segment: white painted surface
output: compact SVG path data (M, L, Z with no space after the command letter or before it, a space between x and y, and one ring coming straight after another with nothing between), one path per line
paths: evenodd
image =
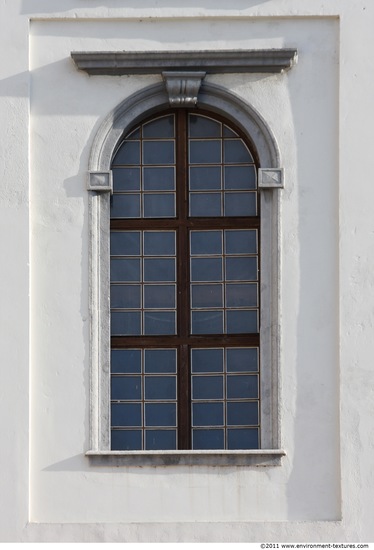
M147 0L130 9L117 0L78 3L67 0L39 0L30 5L29 1L0 1L0 43L7 56L0 64L0 91L1 194L2 306L0 310L2 351L0 422L4 450L0 455L1 500L0 540L187 541L371 540L374 534L370 515L373 486L373 294L373 187L369 181L373 82L373 69L365 52L371 50L374 6L364 1L334 0L325 7L320 2L287 0L231 2L229 10L223 2L204 0L200 8ZM95 467L84 454L88 447L89 376L88 281L88 223L86 177L90 147L102 118L124 98L147 85L158 82L158 77L90 77L77 72L69 56L72 50L220 49L297 46L300 62L286 75L208 76L209 81L227 87L254 106L270 124L279 143L287 182L282 194L282 359L281 366L282 446L288 454L280 468L224 467Z

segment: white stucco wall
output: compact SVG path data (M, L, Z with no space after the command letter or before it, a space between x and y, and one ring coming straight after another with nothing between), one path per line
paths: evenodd
M0 311L3 344L0 419L5 451L0 458L3 493L0 540L159 540L232 540L236 541L289 540L370 540L373 536L370 515L373 486L372 387L372 279L370 261L373 238L370 207L372 190L368 179L373 77L364 49L373 41L370 32L374 9L365 2L331 1L327 8L314 1L249 1L244 9L240 0L233 1L229 7L205 0L200 8L147 0L130 9L122 2L84 2L39 1L31 9L27 1L0 2L0 42L9 54L1 63L0 97L2 161L1 225L4 272L1 278L3 305ZM85 187L90 149L97 129L108 112L133 92L160 81L160 77L90 77L77 71L69 55L72 50L145 50L273 48L298 47L299 62L288 74L207 76L206 80L226 87L254 106L270 125L279 144L287 179L281 202L282 287L281 412L282 447L288 452L280 467L126 467L94 466L84 454L89 447L88 199Z

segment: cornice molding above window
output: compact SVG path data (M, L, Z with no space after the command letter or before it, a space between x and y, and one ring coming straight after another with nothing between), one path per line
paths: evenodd
M90 51L71 52L71 56L77 68L91 75L105 75L116 76L140 74L159 74L165 71L202 71L208 74L229 73L280 73L290 69L297 61L297 48L282 48L280 49L234 50L212 51L178 51L170 52L162 51L140 52L105 52L101 51L95 52Z

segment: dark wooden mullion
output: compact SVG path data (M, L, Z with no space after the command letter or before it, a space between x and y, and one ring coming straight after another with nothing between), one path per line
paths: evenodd
M237 347L244 347L259 346L259 333L253 334L229 335L193 335L182 338L178 336L113 336L111 338L111 343L112 349L141 348L153 347L158 348L188 346L192 346L201 348L220 347L226 347L230 346Z
M199 218L195 217L189 219L187 223L189 227L194 229L198 228L217 229L258 229L260 226L260 219L257 217L252 217L232 218L228 217L214 218Z
M112 219L110 223L110 230L145 230L150 229L154 230L171 229L176 229L179 225L177 220L173 218L162 219L162 218L145 218L141 219Z
M187 449L191 448L190 386L189 352L187 341L189 330L189 264L187 219L188 215L188 174L187 149L188 145L187 130L187 111L181 109L176 112L177 135L176 168L177 192L178 241L178 265L177 269L178 279L178 334L181 341L179 348L178 377L178 449Z
M185 337L188 333L188 240L188 234L186 225L187 215L187 177L186 175L187 169L186 116L185 110L181 110L176 112L177 122L177 166L176 170L177 186L177 201L178 223L178 249L177 253L178 263L177 269L178 283L178 333L181 338Z
M141 230L150 228L155 230L160 229L175 229L178 227L185 227L194 229L198 228L219 229L260 229L260 220L258 217L226 218L221 218L193 218L177 220L175 219L133 219L129 220L119 219L112 219L110 225L111 230Z

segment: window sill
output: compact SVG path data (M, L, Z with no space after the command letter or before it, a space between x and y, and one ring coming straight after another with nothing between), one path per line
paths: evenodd
M199 465L220 466L280 466L282 457L286 455L286 451L279 449L241 450L227 451L207 450L189 451L191 450L161 451L107 451L91 450L86 453L93 465L105 466L174 466L178 465L185 466Z

